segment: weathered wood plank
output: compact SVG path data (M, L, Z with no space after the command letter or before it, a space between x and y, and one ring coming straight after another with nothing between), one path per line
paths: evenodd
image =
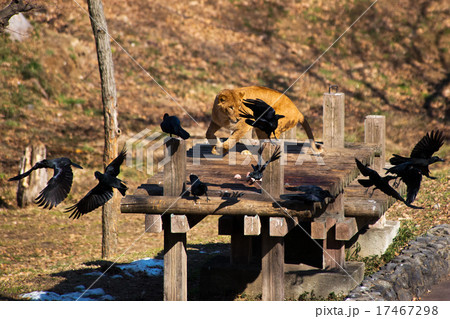
M277 237L283 237L294 227L295 227L296 222L290 217L270 217L269 220L270 225L269 226L269 230L270 236Z
M163 196L155 197L127 195L122 200L121 208L123 213L168 214L218 215L251 215L257 212L261 216L285 217L286 213L291 216L296 216L300 218L307 219L313 217L315 211L311 211L311 206L300 202L292 203L292 205L297 205L298 209L288 208L280 208L277 203L267 201L251 200L247 200L241 199L228 205L226 200L212 196L209 201L199 199L196 204L193 199L187 198L181 198L173 196ZM281 200L279 203L284 204Z
M336 240L349 241L358 231L357 223L355 218L346 218L342 221L338 221L336 224Z
M244 235L247 236L256 236L260 235L261 231L261 224L260 219L258 215L252 216L245 215L244 218Z
M324 145L325 149L338 148L344 148L344 122L345 118L344 99L345 95L342 93L324 93L323 102L323 137Z
M150 233L160 233L163 229L163 225L161 215L157 214L146 214L145 217L145 232Z
M385 165L385 139L386 131L385 116L379 115L370 115L366 116L364 124L365 126L365 143L372 143L378 145L381 150L381 152L378 157L375 158L372 168L380 172L382 171Z
M189 231L190 229L188 219L189 218L185 215L178 215L172 214L170 215L171 221L171 232L174 233L185 233Z
M273 198L278 199L280 195L284 190L284 165L282 165L282 158L269 163L265 169L261 184L261 188L263 189L262 194L265 199L272 200ZM264 149L262 153L262 156L265 162L271 157L277 148L278 145L266 142L264 145ZM283 147L280 147L281 157L283 156Z
M164 196L180 196L182 193L185 181L186 181L186 141L174 138L168 137L165 140L165 146L164 151L165 157L170 159L165 163L163 172L164 180L164 186L163 190Z

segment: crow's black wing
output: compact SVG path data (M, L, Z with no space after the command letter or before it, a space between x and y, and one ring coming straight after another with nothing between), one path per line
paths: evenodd
M436 130L438 131L431 131L431 134L427 133L415 146L411 152L410 157L415 158L430 158L433 154L433 153L437 152L444 143L444 137L442 131Z
M126 150L127 149L123 148L119 155L107 166L105 170L105 174L116 176L120 173L120 167L126 157Z
M253 112L253 116L255 119L259 119L261 117L269 118L273 118L275 114L275 110L268 104L262 100L260 99L244 99L243 101L244 105L251 109Z
M239 118L240 117L248 119L254 119L254 115L249 113L247 110L243 109L241 109L239 114Z
M65 199L70 191L72 185L73 177L73 173L70 164L63 166L58 166L54 168L54 174L52 178L48 181L47 185L40 193L35 200L37 204L45 209L46 208L51 209L56 206Z
M364 165L356 158L355 157L355 161L356 163L358 168L362 175L367 176L371 176L369 175L373 174L373 170L369 168L365 165Z
M367 179L358 179L358 181L362 186L366 187L370 187L374 185L374 184L371 180Z
M100 183L90 191L76 204L66 209L66 213L71 213L70 218L78 219L78 218L86 214L103 205L113 197L113 189L109 186L104 185Z
M8 181L14 181L19 180L26 177L30 175L32 171L37 169L44 168L48 167L48 165L46 165L45 166L44 161L39 161L41 162L37 162L32 168L25 172L9 179Z

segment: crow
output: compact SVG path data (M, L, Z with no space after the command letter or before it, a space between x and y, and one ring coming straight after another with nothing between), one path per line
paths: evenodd
M438 130L434 131L434 129L431 133L427 133L415 146L412 151L409 158L394 154L390 161L391 165L397 165L402 164L407 162L415 168L419 169L422 174L423 175L431 179L435 179L435 177L430 176L429 165L439 161L445 161L437 156L431 156L436 152L437 152L444 143L444 139L443 132Z
M206 195L207 201L209 201L208 195L207 194L207 190L208 190L207 186L204 182L200 181L197 175L191 174L190 173L189 179L190 177L191 187L191 194L198 198L199 196Z
M399 164L388 169L387 169L386 173L398 175L394 178L400 178L406 184L407 188L407 192L406 203L411 204L415 200L420 188L421 183L422 179L422 171L414 166L411 162L404 162L406 163Z
M253 171L247 174L247 181L249 185L252 185L255 181L262 182L263 172L269 163L274 161L280 158L281 157L280 146L277 146L277 147L272 155L269 160L267 160L263 165L262 162L262 155L261 155L264 147L264 143L263 145L258 152L259 154L258 160L258 164L256 166L252 164L251 165L253 169Z
M298 191L302 193L296 194L284 194L279 197L294 200L299 200L307 202L324 202L326 198L330 198L332 202L335 199L328 190L324 190L320 187L315 185L301 185L303 186L292 187L288 187L285 189L292 191Z
M49 159L45 159L36 163L30 170L9 179L9 181L15 181L27 177L34 170L42 168L52 168L54 171L54 175L48 182L46 187L38 194L35 200L39 207L51 209L63 201L67 196L71 189L73 178L73 174L71 166L81 169L83 168L79 165L72 162L69 158L61 157L62 158Z
M359 160L355 158L356 163L358 168L362 175L369 177L369 179L358 179L358 181L362 186L367 187L367 191L371 186L375 186L372 193L377 189L390 196L405 203L405 201L402 196L393 188L389 185L389 181L396 178L393 176L388 176L382 177L374 170L369 168L368 165L363 165Z
M126 157L126 151L124 147L120 153L105 169L104 175L97 171L94 173L95 177L100 182L92 189L76 204L70 207L66 208L66 213L71 213L70 218L77 219L99 207L102 206L112 198L114 193L113 188L117 188L124 197L128 188L125 183L116 177L120 172L120 167Z
M274 109L264 101L260 99L244 99L243 101L244 105L251 109L253 111L253 115L245 110L241 110L239 116L246 119L245 121L248 125L253 126L257 128L266 133L269 139L272 134L276 137L275 132L278 126L278 120L285 117L284 115L280 115L276 114Z
M172 134L180 137L185 140L189 138L190 134L181 127L181 124L179 118L175 116L169 116L166 112L163 117L163 120L160 125L162 131L169 134L172 138Z

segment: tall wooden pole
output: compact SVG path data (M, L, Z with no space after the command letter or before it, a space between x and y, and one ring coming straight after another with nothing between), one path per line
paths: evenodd
M101 0L87 0L90 18L96 44L99 69L101 81L102 97L104 120L105 139L104 156L104 166L108 165L118 154L118 145L117 141L120 134L117 118L117 99L112 55L106 21ZM120 199L117 195L117 190L114 190L115 195L112 199L104 205L102 213L102 258L107 259L114 255L117 245L117 223Z

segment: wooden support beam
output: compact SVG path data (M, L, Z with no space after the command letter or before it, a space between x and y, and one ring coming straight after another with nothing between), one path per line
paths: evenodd
M190 230L188 219L186 215L176 215L172 214L170 215L171 221L171 232L174 233L186 233Z
M324 93L323 102L323 136L324 146L326 149L335 148L344 148L344 122L345 118L344 99L345 96L344 93L334 93L330 92L328 93Z
M267 301L276 300L280 301L284 300L284 241L283 237L276 237L270 236L270 225L269 218L265 217L261 217L262 227L261 233L262 239L262 259L261 263L262 267L262 300Z
M282 164L282 158L273 162L269 163L264 172L261 184L263 198L269 200L278 199L280 195L284 190L284 167ZM276 150L277 146L272 143L266 142L262 155L264 162L268 160ZM281 145L280 150L281 152L281 156L283 156L283 145Z
M326 239L327 230L326 227L326 223L324 218L316 218L318 219L313 219L315 220L311 222L311 238L314 239Z
M230 205L223 205L225 201L217 197L210 197L209 201L201 199L197 200L201 205L195 203L192 198L180 198L177 196L161 196L157 197L128 195L122 198L121 205L121 213L128 213L163 214L168 214L172 213L176 214L199 215L253 215L256 211L259 216L282 217L286 216L286 213L291 216L295 216L306 219L313 217L314 213L311 209L311 205L306 205L299 201L290 201L290 207L282 209L275 203L271 201L252 200L244 198ZM314 209L320 210L320 207L314 207Z
M164 196L180 196L182 193L185 181L186 181L186 141L174 138L168 137L165 140L165 146L164 151L165 159L169 159L164 165L164 188L163 192Z
M164 235L164 300L173 301L187 301L187 264L186 241L186 232L181 232L177 233L177 231L184 230L189 227L187 221L183 224L183 217L174 217L174 222L172 225L172 216L165 211L162 214L163 221ZM165 159L169 159L164 165L164 196L171 196L176 198L172 203L176 201L182 192L186 178L186 141L174 138L165 138Z
M187 263L186 240L186 233L173 233L171 227L171 215L163 215L164 231L164 301L187 301Z
M342 221L338 221L336 224L336 240L349 241L358 231L357 223L355 218L346 218Z
M252 237L246 236L244 234L244 216L233 216L231 239L231 253L230 260L232 264L249 264L251 260L252 252Z
M163 229L163 225L161 215L153 214L146 214L145 217L145 232L150 233L160 233Z
M374 162L373 169L381 172L385 165L385 139L386 131L385 116L377 115L370 115L366 117L364 124L365 124L365 143L375 144L380 147L381 152L378 157L375 157Z
M225 216L221 216L218 220L218 234L221 235L230 235L232 234L233 226L233 216L227 215L223 215Z
M277 237L284 237L294 226L295 228L295 222L289 217L269 217L269 230L270 236Z
M160 233L163 229L163 225L161 217L161 215L157 214L145 214L145 232L148 233ZM149 197L147 196L149 196L147 190L146 190L142 188L137 188L133 194L133 196Z
M247 236L256 236L260 235L261 231L261 224L260 219L258 215L252 216L245 215L244 218L244 235Z
M325 220L326 237L323 241L323 269L331 270L334 269L338 270L344 267L345 261L345 246L343 240L337 240L336 233L336 223L344 220L344 195L345 194L341 193L335 197L335 201L331 204L329 204L323 217Z

